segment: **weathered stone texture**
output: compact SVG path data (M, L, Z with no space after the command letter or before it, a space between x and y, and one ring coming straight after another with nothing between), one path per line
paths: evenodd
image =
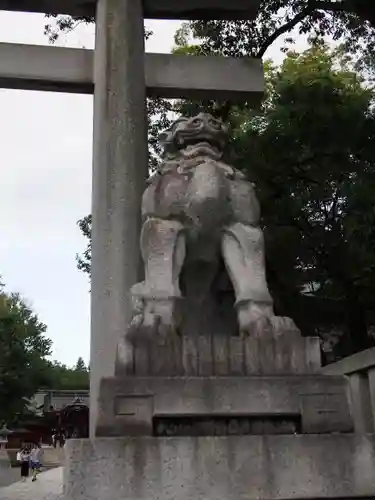
M190 437L99 439L93 442L71 440L67 442L67 457L65 475L65 492L67 500L134 500L148 500L152 498L158 500L258 500L263 499L278 500L338 498L373 497L375 489L375 440L373 436L338 435L319 436L315 435L287 436L241 436L188 438Z

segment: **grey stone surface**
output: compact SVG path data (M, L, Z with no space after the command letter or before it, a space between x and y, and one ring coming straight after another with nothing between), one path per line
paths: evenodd
M261 59L197 56L172 55L164 54L146 54L145 71L149 95L168 98L207 99L214 99L251 102L259 105L264 94L264 78L263 65ZM234 73L237 78L232 78Z
M371 432L375 432L375 368L371 368L368 372L370 400L372 415L372 428Z
M0 73L0 88L6 88L45 91L53 91L75 93L93 94L93 51L81 49L8 43L0 43L0 58L2 62Z
M147 342L135 342L122 347L124 352L125 374L143 376L151 375L160 376L183 376L242 375L261 374L266 375L277 374L281 375L318 373L320 366L320 344L318 338L313 338L298 336L293 332L286 332L278 337L264 338L254 338L250 336L232 336L216 334L204 336L187 336L169 335L163 338L158 335L149 338Z
M356 432L360 433L375 432L375 348L371 348L355 354L334 363L328 365L321 368L320 372L327 375L347 375L349 382L349 391L354 424Z
M15 468L7 469L0 467L0 499L1 497L1 489L6 487L20 480L20 472L19 468Z
M258 59L217 57L195 57L179 55L146 53L144 58L147 93L151 96L171 98L208 98L252 101L255 104L259 103L263 95L264 82L262 61ZM5 88L90 94L94 92L94 50L20 44L0 43L0 59L2 63L0 71L0 87ZM233 73L237 74L234 80Z
M321 368L321 373L328 375L350 375L351 373L367 371L369 369L375 366L375 347L363 351L347 357L339 361L325 366Z
M344 377L296 376L203 377L130 377L102 380L97 436L117 436L138 434L153 435L153 417L180 417L187 415L198 417L205 416L209 417L222 416L233 417L237 415L250 416L263 416L265 420L278 416L290 416L301 417L302 432L350 432L353 427L347 399L347 381ZM115 401L119 401L120 406L130 408L128 415L116 413ZM152 399L145 404L142 400L139 408L136 400L141 397Z
M314 435L294 436L258 436L145 438L99 439L92 441L68 441L67 446L67 459L65 473L65 500L102 500L135 499L187 500L191 499L220 500L271 500L370 497L375 497L375 436L335 435L320 436Z
M303 433L310 434L333 433L338 432L353 432L353 424L347 399L343 393L339 393L327 390L326 392L315 392L300 394L300 407L302 418L302 429Z
M3 444L1 444L0 447L0 487L9 484L14 478L14 470L12 470L11 465L11 461L8 453Z
M90 425L95 428L99 382L102 376L113 376L117 343L132 318L128 291L139 278L139 234L141 222L140 205L148 169L144 69L144 37L141 0L100 0L98 4L95 67L94 126L92 236L91 331L91 350Z
M228 6L227 0L195 0L180 0L177 2L174 0L144 0L144 14L146 18L177 19L197 19L201 18L210 19L253 19L259 6L260 0L232 0ZM80 16L95 16L95 10L96 0L0 0L0 10L23 11L31 12L54 13L68 14Z
M370 390L369 380L366 372L360 372L356 373L352 373L349 377L349 386L351 406L355 428L356 433L365 433L374 432L374 423Z

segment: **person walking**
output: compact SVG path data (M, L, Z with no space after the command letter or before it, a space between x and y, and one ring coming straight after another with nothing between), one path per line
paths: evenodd
M38 444L34 444L31 451L30 456L30 463L32 471L32 481L36 481L37 477L37 474L40 470L41 465L40 461L40 457L41 451L40 447Z
M26 446L22 446L17 455L17 460L20 462L21 466L21 481L25 482L27 479L29 475L29 468L30 451Z

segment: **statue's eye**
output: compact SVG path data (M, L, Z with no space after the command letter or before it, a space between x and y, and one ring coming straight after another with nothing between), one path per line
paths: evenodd
M194 120L193 118L192 124L195 125L199 125L201 124L201 120L197 118L195 118Z
M213 128L215 128L219 129L221 126L220 122L219 121L214 119L210 119L209 121L209 125Z

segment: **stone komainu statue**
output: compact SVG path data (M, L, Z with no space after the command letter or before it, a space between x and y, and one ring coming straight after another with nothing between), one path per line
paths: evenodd
M254 329L266 324L279 328L284 321L284 328L290 328L292 321L287 318L275 318L273 310L273 304L266 281L263 234L259 227L260 209L253 185L247 181L243 174L223 161L223 155L229 135L223 123L209 114L202 113L192 118L180 118L161 137L164 150L164 156L156 174L151 177L143 197L142 210L144 222L141 235L141 249L145 271L145 280L132 288L134 315L130 331L137 332L141 329L149 331L164 331L179 329L184 320L181 316L181 302L190 300L189 311L193 311L193 303L202 305L206 297L213 293L221 263L231 283L234 297L232 303L237 315L237 331L251 333ZM198 310L197 317L205 312Z

